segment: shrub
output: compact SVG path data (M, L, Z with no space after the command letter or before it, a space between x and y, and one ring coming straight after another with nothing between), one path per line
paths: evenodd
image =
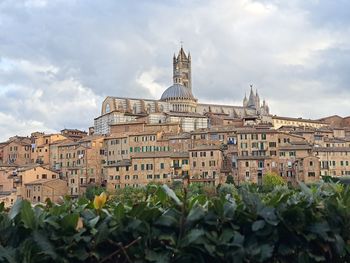
M28 201L17 201L9 212L5 212L0 204L0 262L227 262L350 262L350 187L337 184L324 184L310 188L301 183L299 189L289 189L285 187L277 187L267 193L262 193L253 189L253 186L240 187L234 195L228 196L218 195L214 197L201 194L188 195L186 190L180 197L167 186L152 186L148 189L143 188L145 197L128 203L120 202L118 197L105 201L104 195L98 196L94 202L84 198L75 201L67 199L61 205L49 204L32 207Z
M275 186L284 185L286 184L283 178L277 174L273 172L267 172L263 177L263 186L268 190L270 190L274 188Z

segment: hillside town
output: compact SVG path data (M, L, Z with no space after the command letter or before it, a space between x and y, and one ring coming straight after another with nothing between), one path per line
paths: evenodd
M163 92L159 100L108 96L102 103L101 115L94 119L94 126L89 128L88 132L76 129L64 129L58 133L46 134L39 131L24 136L14 136L0 143L0 199L8 208L18 199L29 199L33 204L43 202L48 198L57 203L65 195L75 198L84 194L88 186L100 186L112 191L119 188L144 186L151 182L171 184L177 182L187 185L194 182L218 186L232 179L234 184L253 183L260 184L265 174L274 173L282 177L290 184L295 184L299 181L307 183L317 182L325 177L339 177L350 176L350 117L331 116L315 120L277 116L270 113L267 101L261 101L257 90L251 84L249 96L245 96L241 106L199 103L198 99L193 95L191 77L191 55L182 48L173 58L173 84Z

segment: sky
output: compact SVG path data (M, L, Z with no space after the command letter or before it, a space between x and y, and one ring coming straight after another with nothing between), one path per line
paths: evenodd
M272 114L292 117L319 118L336 114L344 117L350 115L350 1L344 0L183 0L174 1L160 0L0 0L0 142L14 135L29 135L33 131L55 132L65 128L75 128L86 130L93 125L93 119L99 116L103 99L107 96L159 99L163 91L172 84L172 56L179 51L181 41L185 50L192 53L192 86L194 95L202 102L241 105L245 92L249 93L249 84L258 89L260 97L266 99Z

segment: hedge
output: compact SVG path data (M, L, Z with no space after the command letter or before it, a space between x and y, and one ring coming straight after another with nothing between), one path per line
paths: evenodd
M311 187L301 184L299 189L289 189L282 185L267 193L261 193L255 186L244 186L239 189L224 186L215 197L202 194L191 194L184 190L175 192L167 186L150 186L145 194L136 201L118 201L118 196L112 197L106 202L104 193L91 201L85 198L74 200L66 198L62 204L53 204L48 200L45 205L32 206L28 201L18 201L8 212L0 205L0 262L162 262L350 262L350 187L332 183Z

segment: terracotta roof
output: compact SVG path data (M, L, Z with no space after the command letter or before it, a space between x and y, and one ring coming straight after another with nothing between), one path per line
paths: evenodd
M272 119L277 119L286 120L302 122L308 122L318 124L327 124L319 120L315 120L299 118L287 117L278 116L274 115L273 117L272 115Z
M183 112L166 112L165 114L170 116L181 117L190 117L203 118L207 118L207 117L202 115L202 114L197 113L185 112L181 113Z
M133 159L152 158L187 158L189 157L189 153L187 152L137 152L139 153L135 153L131 154L131 158Z
M138 152L136 153L130 153L132 159L152 158L164 158L171 157L171 152Z
M269 156L237 156L236 159L239 160L260 160L271 159L271 157Z
M54 179L41 179L26 183L24 184L27 185L34 185L43 184L54 181L61 181L65 182L65 181L58 178Z
M311 150L312 148L312 146L308 145L289 145L287 146L279 146L279 150Z
M191 149L188 150L190 151L206 150L220 150L220 145L201 145L197 146Z
M313 151L318 152L350 152L350 147L315 147L314 146Z

